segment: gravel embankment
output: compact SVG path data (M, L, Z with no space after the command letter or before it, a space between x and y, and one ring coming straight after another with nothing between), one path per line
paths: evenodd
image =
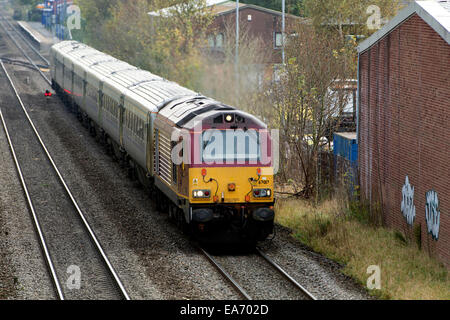
M0 126L0 239L0 299L53 299L54 295L52 285L48 276L31 218L22 189L16 171L7 141L3 126ZM0 105L4 106L2 102L3 96L0 96Z
M285 270L318 299L323 300L360 300L373 299L362 287L353 280L340 272L342 266L337 263L330 260L317 253L313 252L308 248L300 243L291 236L291 231L281 226L277 225L275 238L271 241L267 241L260 246L264 253L285 269Z

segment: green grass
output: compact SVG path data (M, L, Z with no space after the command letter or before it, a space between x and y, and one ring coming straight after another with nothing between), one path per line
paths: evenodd
M450 299L450 284L448 270L440 263L423 251L414 243L408 244L404 237L399 233L383 227L375 227L371 226L365 212L345 202L334 199L324 201L317 206L302 200L280 200L277 204L276 210L278 223L293 230L294 237L314 250L340 263L344 264L343 273L352 277L365 287L368 277L367 268L372 265L380 265L381 273L381 290L369 290L372 295L384 299Z

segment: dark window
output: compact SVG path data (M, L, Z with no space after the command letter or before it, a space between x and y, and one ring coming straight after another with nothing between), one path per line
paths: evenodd
M214 34L210 34L208 37L208 47L212 49L222 49L224 45L224 40L225 38L223 33L219 33L215 35Z
M224 35L221 33L220 33L216 35L216 48L223 48L224 40Z

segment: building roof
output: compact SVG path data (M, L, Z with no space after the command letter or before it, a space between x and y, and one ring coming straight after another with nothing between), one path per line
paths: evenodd
M213 15L223 15L234 12L236 9L236 1L226 0L206 0L206 7L211 8ZM241 9L250 8L272 14L281 16L282 12L255 5L239 3L239 8ZM147 13L152 16L170 16L170 12L173 10L178 10L182 8L183 4L179 4L166 8L155 11ZM287 18L288 17L300 18L290 14L286 14Z
M404 9L386 25L360 44L358 47L358 52L361 53L367 50L414 14L416 14L424 20L429 25L450 45L450 0L429 0L427 1L414 1L409 6Z
M178 10L182 9L185 4L182 3L180 4L154 11L147 13L152 16L169 16L171 11L174 10ZM225 3L231 2L232 1L224 0L206 0L206 7L216 6L217 5L221 5Z

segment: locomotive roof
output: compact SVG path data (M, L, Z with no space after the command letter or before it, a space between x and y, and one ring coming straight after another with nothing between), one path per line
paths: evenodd
M182 128L192 128L195 118L224 111L234 112L235 108L226 105L197 93L149 72L138 68L76 41L63 41L52 47L58 55L65 57L64 64L73 65L74 71L81 77L85 71L89 78L94 77L98 82L102 81L106 85L117 92L116 100L122 95L137 102L140 106L152 112L157 113ZM253 122L263 126L265 125L253 116L240 111L239 113L249 118L253 118ZM71 63L66 63L68 58Z

